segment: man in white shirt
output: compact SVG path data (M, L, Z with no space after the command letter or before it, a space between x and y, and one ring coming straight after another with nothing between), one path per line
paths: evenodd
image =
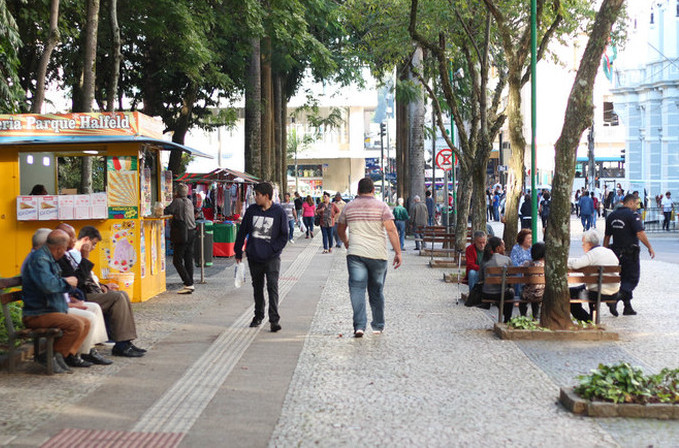
M673 202L671 198L671 194L668 190L665 195L661 201L661 206L663 210L664 217L663 228L668 231L670 230L669 226L671 219L672 212L674 208Z
M582 246L585 253L582 257L568 259L568 269L579 269L588 266L618 266L619 262L617 257L613 251L600 245L600 239L596 230L589 230L584 233L582 237ZM595 305L591 301L596 299L598 292L598 285L594 283L570 288L571 298L577 298L582 290L586 288L590 302L590 313L586 312L580 303L575 303L571 304L571 312L574 317L579 320L586 321L591 320L591 313ZM602 285L602 300L617 297L620 287L620 283L607 283ZM614 303L608 306L614 316L618 316Z

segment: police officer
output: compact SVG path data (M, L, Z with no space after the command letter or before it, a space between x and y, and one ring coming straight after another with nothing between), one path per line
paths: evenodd
M604 242L604 246L609 247L610 238L613 237L613 243L610 247L619 259L621 270L621 284L619 296L624 305L623 315L637 315L631 305L631 301L633 297L633 291L639 282L640 272L640 264L639 257L640 251L639 240L647 247L651 258L655 258L655 253L645 233L641 218L636 212L638 208L638 201L633 194L627 194L623 199L622 207L615 210L607 216ZM618 315L616 304L609 305L611 312L614 316Z

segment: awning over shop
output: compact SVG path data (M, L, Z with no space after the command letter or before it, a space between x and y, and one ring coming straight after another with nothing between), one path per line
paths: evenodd
M43 145L66 144L94 144L117 143L127 143L131 142L151 144L159 147L164 150L169 150L178 149L191 155L212 159L215 158L213 156L183 145L174 142L139 136L38 136L30 137L0 137L0 145Z
M231 182L252 183L260 182L258 178L250 174L227 168L219 168L207 173L186 173L176 176L175 180L177 181L195 183Z

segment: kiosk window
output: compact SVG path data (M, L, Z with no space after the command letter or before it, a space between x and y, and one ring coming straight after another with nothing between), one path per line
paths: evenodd
M82 186L83 169L86 159L90 159L92 163L92 174L91 178L92 188L92 193L102 192L106 192L106 162L104 156L57 156L58 192L61 194L84 194Z

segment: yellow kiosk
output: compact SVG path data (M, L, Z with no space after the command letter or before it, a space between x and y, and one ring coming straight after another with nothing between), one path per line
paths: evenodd
M89 257L95 264L95 273L99 278L117 282L130 296L133 301L144 301L166 290L165 221L161 211L172 199L172 173L162 169L160 151L177 149L202 157L212 157L193 149L162 139L164 126L161 122L137 112L85 113L38 115L32 114L0 115L0 189L3 193L0 199L0 233L3 237L3 255L0 259L0 277L19 275L22 262L31 249L31 237L38 228L54 228L59 222L68 222L78 231L85 225L95 226L102 233L102 241ZM83 182L92 182L91 194L82 194ZM91 166L91 176L82 176L82 169Z

